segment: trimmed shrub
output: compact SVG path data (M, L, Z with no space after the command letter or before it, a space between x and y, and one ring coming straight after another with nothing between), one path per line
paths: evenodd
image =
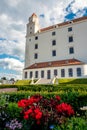
M15 85L29 85L31 82L31 80L17 80L15 83Z
M64 85L65 83L72 84L87 84L87 78L77 78L79 79L73 78L67 78L69 79L65 78L63 79L58 79L59 84L63 83Z

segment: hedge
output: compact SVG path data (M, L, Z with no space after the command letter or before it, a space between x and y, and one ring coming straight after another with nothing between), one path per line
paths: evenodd
M9 98L9 102L17 102L21 99L27 98L32 95L36 94L40 94L43 95L43 96L48 98L53 97L56 95L59 95L64 103L65 102L66 102L72 105L76 111L78 111L80 107L85 106L87 106L87 92L84 93L86 94L79 92L81 93L73 91L63 92L64 91L56 92L45 92L47 91L41 92L35 92L31 91L33 92L29 91L22 91L15 93L16 92L12 93L7 93L7 95L11 96Z
M57 79L60 85L61 84L66 84L64 83L69 84L87 84L87 78L77 78L79 79L73 78L66 78L62 79Z
M0 88L17 88L18 90L18 91L22 90L29 91L33 91L35 92L40 91L38 92L43 91L53 92L58 91L67 91L68 90L73 91L71 90L78 91L87 91L87 85L85 84L62 84L60 85L0 85Z

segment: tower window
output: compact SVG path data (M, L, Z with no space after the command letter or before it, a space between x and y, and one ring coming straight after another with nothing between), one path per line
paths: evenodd
M52 56L56 56L56 50L53 50L52 52Z
M36 52L34 55L34 59L37 59L38 58L38 54Z
M56 45L56 40L53 40L52 43L53 46Z
M38 40L38 36L37 37L36 35L35 40Z
M38 44L35 44L35 49L38 49Z
M69 36L69 42L73 42L73 36Z
M55 30L53 33L52 31L52 35L56 35L56 34Z
M70 47L69 50L69 54L73 54L74 52L74 47Z
M69 27L68 30L68 32L71 32L72 31L72 27Z

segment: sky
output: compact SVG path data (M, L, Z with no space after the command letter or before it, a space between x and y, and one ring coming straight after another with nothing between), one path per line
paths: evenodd
M14 78L17 79L22 79L22 74L24 66L25 56L25 47L26 37L25 39L26 33L26 25L28 22L29 17L33 14L31 13L36 13L39 18L40 26L41 28L49 26L55 24L61 23L67 21L84 16L87 16L87 0L0 0L0 78L5 77L8 79Z

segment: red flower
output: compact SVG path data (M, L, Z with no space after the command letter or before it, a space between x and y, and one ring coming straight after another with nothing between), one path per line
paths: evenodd
M42 113L39 108L37 108L34 110L35 114L35 118L37 119L41 119L42 115Z
M65 115L69 116L74 115L74 111L71 106L71 105L66 104L68 103L61 103L61 104L56 106L56 108L59 114L64 115Z
M31 114L33 112L32 109L28 109L24 114L26 115L27 114Z
M59 102L61 100L60 96L56 96L56 98Z
M18 107L22 107L23 108L27 106L28 104L27 103L27 99L23 99L18 102Z
M25 116L24 114L24 119L26 119L26 121L29 117L27 113Z
M40 113L36 114L35 118L37 119L37 120L42 118L42 112L38 112Z

